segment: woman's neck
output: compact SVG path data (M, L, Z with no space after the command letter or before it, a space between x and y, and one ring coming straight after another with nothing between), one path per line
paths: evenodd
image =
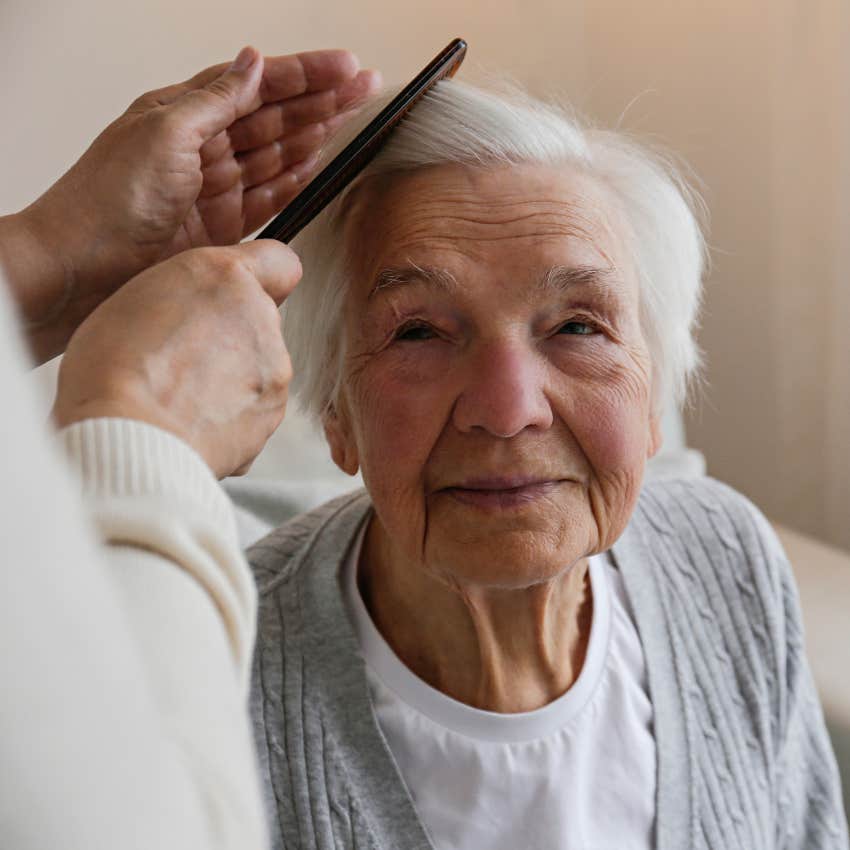
M433 574L421 563L412 564L395 554L378 522L374 519L368 528L358 569L358 584L367 609L381 634L406 666L427 683L456 700L484 710L506 713L524 712L540 708L566 692L578 678L586 653L592 616L592 600L587 559L583 559L552 580L524 589L506 589L456 583Z

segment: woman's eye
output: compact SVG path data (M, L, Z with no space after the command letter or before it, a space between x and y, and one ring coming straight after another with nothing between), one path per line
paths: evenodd
M409 324L402 327L395 333L395 339L403 341L422 341L434 338L436 335L433 329L424 324L417 323L415 324Z
M561 326L560 327L557 332L562 334L575 335L590 335L596 333L596 328L586 323L577 321L570 321Z

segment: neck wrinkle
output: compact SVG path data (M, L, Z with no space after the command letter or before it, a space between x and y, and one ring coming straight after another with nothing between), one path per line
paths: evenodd
M393 651L416 676L452 698L479 709L503 713L527 712L538 709L560 697L575 683L581 671L588 644L592 617L592 600L587 557L550 582L521 590L511 590L464 586L437 578L422 565L412 566L393 556L380 530L373 534L374 521L366 536L358 572L358 588L373 622Z

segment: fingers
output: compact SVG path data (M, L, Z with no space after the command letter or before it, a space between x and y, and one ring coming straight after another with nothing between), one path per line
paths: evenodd
M315 92L337 87L343 83L354 78L359 70L359 61L354 54L346 50L323 50L269 58L266 66L260 91L262 99L266 103L289 98L311 92Z
M203 181L201 197L212 197L228 190L238 182L243 188L250 188L274 178L293 165L317 160L319 149L328 137L328 132L322 124L310 126L286 138L236 157L223 157L212 164L203 168Z
M263 59L254 48L245 47L231 65L216 65L185 82L142 95L129 111L145 111L159 107L175 130L193 133L198 139L202 162L205 167L236 153L263 147L308 127L315 133L329 133L338 125L340 117L380 87L380 75L374 71L360 71L355 55L343 50L327 50ZM205 191L208 196L231 186L231 176L212 181ZM310 152L299 138L296 149L300 159L306 159Z
M237 121L230 127L209 140L201 149L202 164L206 165L235 152L243 152L264 146L314 124L323 124L329 134L364 100L379 90L381 83L381 76L376 70L360 71L356 77L339 88L303 95L287 100L263 105L254 112Z
M301 278L302 270L300 261L296 254L285 245L275 240L262 239L240 244L224 250L236 252L238 259L248 267L263 288L279 307Z
M359 70L359 60L350 51L334 49L265 58L263 80L255 108L262 103L336 87L354 78ZM231 63L220 63L203 70L188 80L146 93L137 100L132 108L146 108L171 104L186 93L204 88L227 71Z
M201 88L188 91L165 108L176 127L195 134L199 142L199 147L214 137L238 119L255 109L263 71L263 58L253 47L245 47L239 54L234 62L221 74Z
M373 90L380 77L372 71L366 72L344 92L329 91L316 95L307 95L294 101L315 100L312 105L297 108L291 119L284 117L288 111L286 103L268 105L235 124L233 128L218 134L200 149L204 179L200 197L208 198L229 190L239 181L246 190L278 176L295 164L302 164L301 172L311 171L321 148L353 113L352 106ZM308 117L324 115L325 120L299 127L297 122ZM239 143L234 145L234 135Z
M266 182L245 192L242 198L243 220L244 218L243 235L252 233L283 209L290 200L301 190L316 162L299 164ZM302 170L305 165L309 167L309 172L305 175Z
M302 127L324 122L339 114L347 111L379 89L381 81L380 75L375 70L360 71L354 78L335 88L303 95L267 104L234 123L228 132L232 149L239 152L261 147Z
M260 94L263 101L268 102L337 87L355 77L359 70L359 60L350 50L330 49L273 57L266 57ZM219 76L227 69L227 62L204 70L188 81L179 85L185 91L202 88Z
M256 230L270 218L286 206L301 190L314 171L319 158L314 155L307 160L295 164L270 181L248 190L244 189L240 181L236 182L233 187L222 193L211 197L200 197L195 203L206 234L205 242L214 245L232 244Z
M201 151L204 180L198 204L205 209L224 200L219 195L232 196L237 187L245 192L242 205L244 223L242 235L253 232L288 203L301 189L316 167L321 148L354 112L356 105L380 86L381 76L375 71L361 72L344 88L315 95L306 95L284 104L267 105L212 139ZM298 128L296 122L321 115L329 116L325 120ZM235 154L234 137L242 151Z
M279 141L248 153L239 157L242 185L246 188L255 187L276 177L284 171L297 163L302 165L302 170L308 170L318 159L318 150L328 136L322 125L314 125L283 142Z
M143 94L131 105L130 111L144 110L159 106L167 106L175 102L187 93L203 89L230 70L247 50L257 52L253 48L247 47L241 49L235 61L219 63L203 70L188 80L159 88Z

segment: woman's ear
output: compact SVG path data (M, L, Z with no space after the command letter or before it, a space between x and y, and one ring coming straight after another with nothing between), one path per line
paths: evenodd
M359 455L350 425L350 421L344 410L344 405L330 404L321 418L326 439L330 448L332 460L345 473L353 476L359 471Z

